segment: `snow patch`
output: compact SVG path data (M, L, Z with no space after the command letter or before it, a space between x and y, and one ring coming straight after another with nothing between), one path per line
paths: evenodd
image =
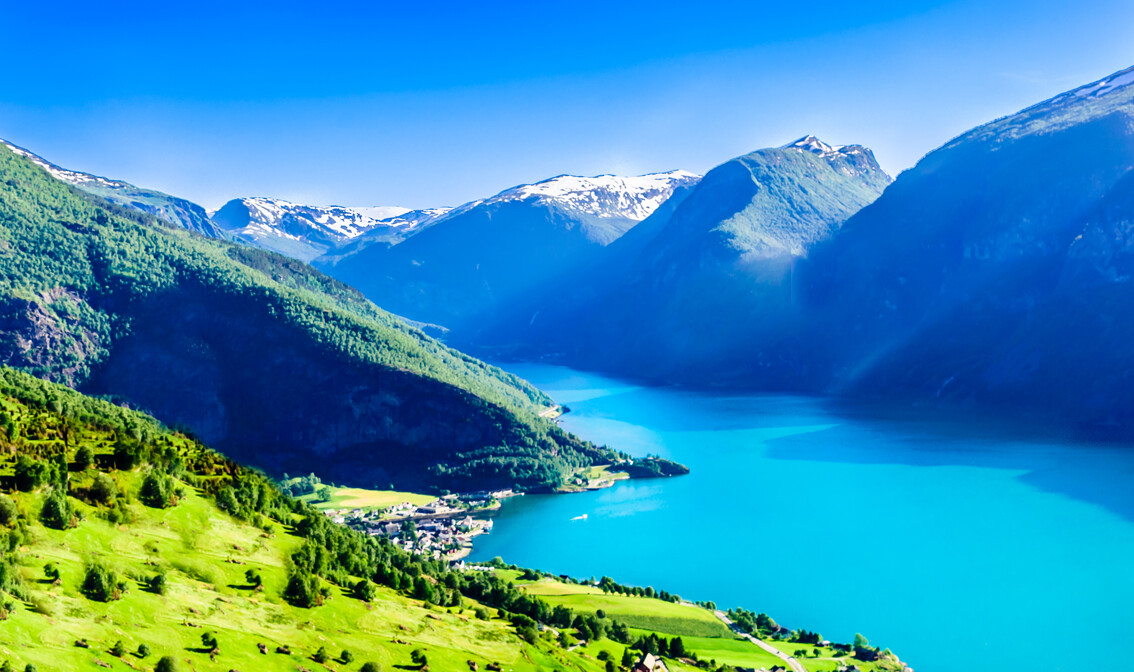
M677 170L668 172L634 176L601 175L592 177L562 175L532 184L518 186L504 191L494 197L462 206L459 210L463 211L480 204L530 200L552 203L580 213L603 218L619 218L640 221L648 217L679 187L696 183L701 177L686 171Z

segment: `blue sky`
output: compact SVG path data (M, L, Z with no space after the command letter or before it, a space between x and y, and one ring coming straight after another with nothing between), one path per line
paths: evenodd
M968 128L1134 64L1134 3L1113 1L761 2L381 3L323 2L313 3L132 3L24 3L4 9L0 52L6 64L0 96L0 136L64 165L163 190L214 208L236 196L265 195L318 204L433 206L458 203L559 174L640 173L682 168L700 173L733 156L813 133L834 144L867 144L892 174Z

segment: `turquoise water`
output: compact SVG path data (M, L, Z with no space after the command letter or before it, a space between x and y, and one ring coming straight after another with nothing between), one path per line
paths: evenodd
M587 439L639 454L656 453L688 464L693 473L676 479L627 482L602 491L568 495L526 496L507 501L491 534L478 540L472 560L502 556L510 562L580 577L609 575L622 582L664 588L685 598L765 611L784 625L818 630L826 637L847 642L859 631L877 645L890 648L920 672L968 671L1134 669L1134 450L988 439L911 424L841 417L819 400L798 397L722 396L637 386L556 366L505 365L572 408L562 426Z

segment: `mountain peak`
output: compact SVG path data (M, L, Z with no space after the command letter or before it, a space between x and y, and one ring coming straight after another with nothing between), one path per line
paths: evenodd
M551 202L587 215L603 218L619 218L640 221L647 217L679 187L694 184L701 177L682 169L636 176L620 176L607 174L590 177L571 175L561 175L531 184L517 186L502 192L485 202L503 202L533 199Z
M839 152L846 147L841 145L837 146L833 146L824 142L814 135L809 134L793 142L783 146L783 148L795 148L821 155L825 155Z

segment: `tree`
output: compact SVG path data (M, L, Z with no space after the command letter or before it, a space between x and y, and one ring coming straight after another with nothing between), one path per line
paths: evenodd
M630 649L626 647L623 651L621 662L621 666L624 668L630 668L635 664L636 660Z
M316 662L322 664L329 660L329 656L326 650L326 648L321 646L311 658Z
M604 667L605 672L617 672L614 661L609 659L605 661L605 669Z
M58 567L55 563L49 562L44 565L44 573L45 579L52 582L60 580L61 573Z
M423 667L428 664L427 657L423 649L418 648L413 650L411 653L411 659L414 664Z
M70 526L73 513L65 493L59 488L54 488L45 500L41 511L40 520L46 526L53 529L62 530Z
M92 448L88 445L83 445L77 450L75 458L74 467L76 471L84 471L90 468L95 463L95 454Z
M343 664L349 664L354 661L354 657L350 650L344 649L341 653L339 659Z
M263 583L261 574L259 570L254 568L251 568L245 571L245 577L247 584L255 588L262 586Z
M113 457L116 468L123 471L128 471L133 469L137 464L140 456L138 447L128 442L124 439L120 438L116 443L114 449Z
M379 664L373 661L369 661L364 663L360 669L360 672L381 672L381 668Z
M121 640L117 640L110 650L111 655L118 657L126 656L126 648L124 644Z
M216 650L219 646L219 642L214 633L210 632L204 632L201 636L201 641L204 648L211 651Z
M139 658L143 659L149 656L151 652L150 647L144 643L139 644L136 654Z
M88 599L105 602L119 599L121 595L121 588L118 584L118 577L113 571L97 562L88 564L82 585L80 590Z
M167 580L164 573L160 573L150 578L148 585L149 590L155 594L162 595L166 594L167 588Z
M316 578L310 575L302 574L297 570L292 573L284 592L284 598L295 607L308 608L322 604L322 598Z
M168 476L155 470L150 471L143 482L139 494L139 499L145 504L153 508L167 508L174 501L172 479Z
M855 649L866 649L870 648L870 644L866 637L859 633L856 633L853 645Z
M91 498L95 503L102 504L109 504L114 500L118 493L117 488L113 480L106 474L100 472L95 477L90 489L90 494Z
M15 526L19 514L17 506L14 500L5 495L0 495L0 525L7 526Z
M377 593L376 589L373 583L365 579L362 579L355 584L353 591L355 597L363 601L368 602L374 599Z
M158 662L154 669L154 672L178 672L178 667L176 660L172 657L167 655L162 657Z
M675 658L686 657L686 651L682 640L679 636L670 641L669 648L669 656Z

